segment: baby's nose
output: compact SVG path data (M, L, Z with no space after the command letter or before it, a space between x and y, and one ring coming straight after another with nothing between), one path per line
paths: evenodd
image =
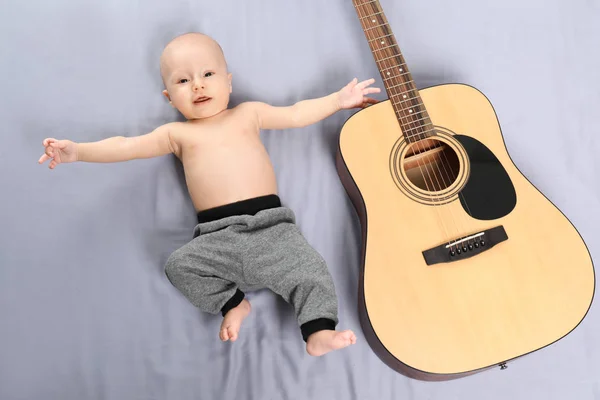
M202 88L204 88L204 83L202 82L195 82L193 87L194 91L196 91Z

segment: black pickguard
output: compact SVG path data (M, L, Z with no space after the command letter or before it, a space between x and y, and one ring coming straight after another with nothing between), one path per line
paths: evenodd
M516 192L508 174L494 154L483 144L474 138L462 134L453 136L463 145L469 157L471 166L469 179L461 192L460 201L465 211L475 219L484 220L490 220L503 217L511 212L516 204Z

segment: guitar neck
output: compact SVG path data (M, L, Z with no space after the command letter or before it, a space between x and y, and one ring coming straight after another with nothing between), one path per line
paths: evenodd
M426 109L422 101L412 77L381 6L378 0L352 0L367 40L383 81L384 86L391 102L405 138L410 142L415 142L431 135L433 128Z

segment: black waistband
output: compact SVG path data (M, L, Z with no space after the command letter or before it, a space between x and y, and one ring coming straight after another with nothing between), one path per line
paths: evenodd
M280 207L281 203L279 197L274 194L263 196L248 199L200 211L197 215L198 223L202 223L216 220L235 215L254 215L258 212L265 209Z

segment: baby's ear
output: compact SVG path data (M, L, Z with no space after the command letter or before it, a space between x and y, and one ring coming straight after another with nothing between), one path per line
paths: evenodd
M169 94L167 90L163 90L163 92L162 92L164 96L168 99L169 102L172 106L172 102Z

